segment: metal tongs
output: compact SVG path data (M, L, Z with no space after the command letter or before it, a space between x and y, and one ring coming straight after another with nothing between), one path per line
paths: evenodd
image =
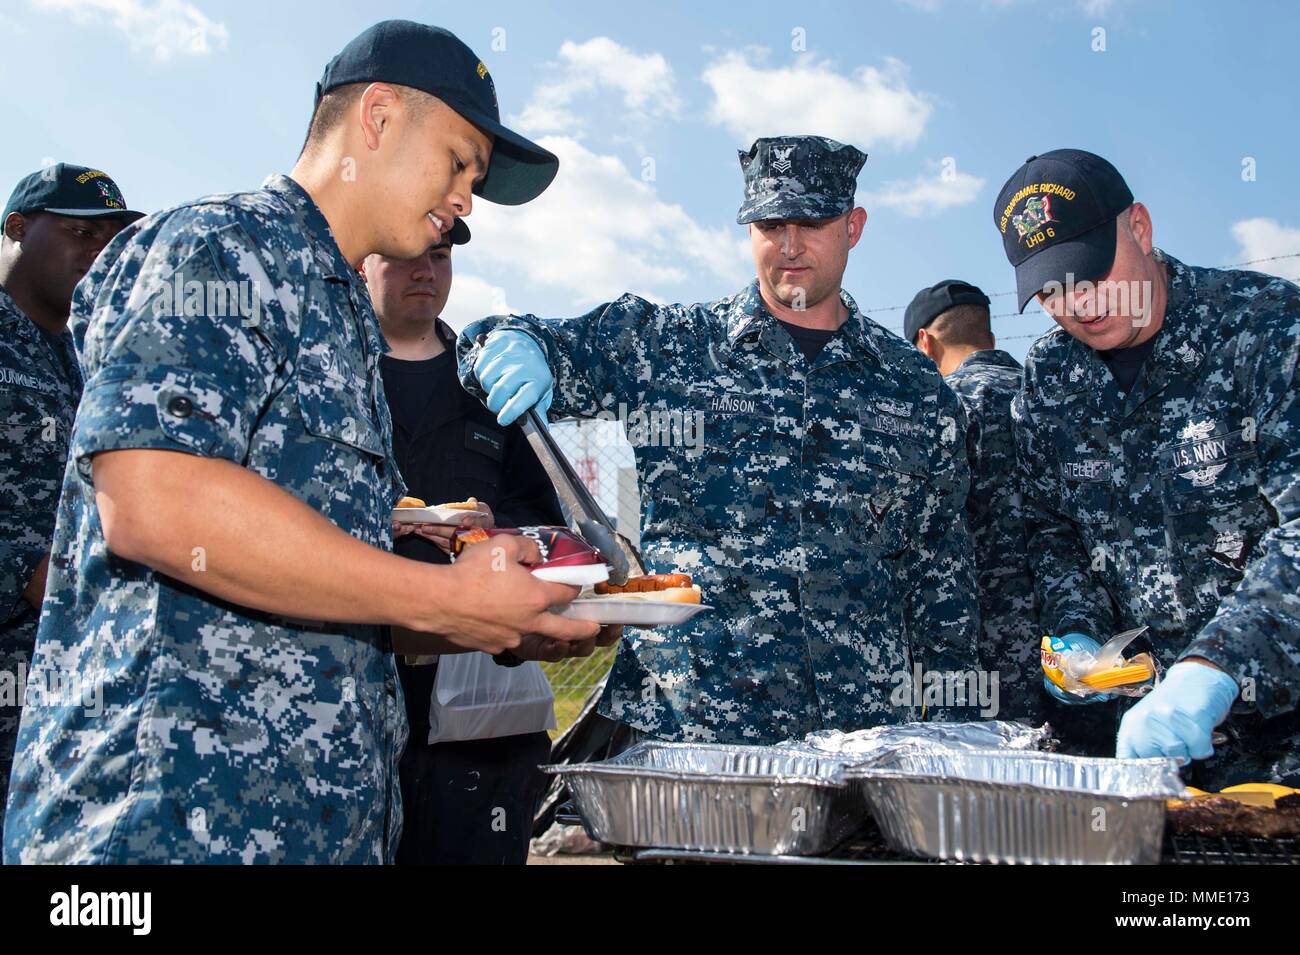
M635 546L618 532L575 472L535 410L530 409L520 423L524 434L554 486L562 503L569 514L574 530L588 543L597 548L609 567L609 581L615 584L624 584L631 574L641 575L646 573L642 558Z

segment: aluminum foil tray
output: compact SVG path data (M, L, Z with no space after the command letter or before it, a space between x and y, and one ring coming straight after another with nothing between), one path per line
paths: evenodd
M971 722L917 722L882 726L850 732L836 731L820 731L809 734L801 740L792 740L781 743L780 747L830 754L859 762L886 752L901 749L939 747L947 749L996 750L1036 750L1045 748L1051 734L1051 726L1032 727L1015 722L990 720Z
M564 777L591 838L616 846L669 848L761 855L809 855L829 851L861 824L867 813L861 787L843 782L844 761L827 755L784 750L774 747L642 742L609 761L542 767Z
M845 773L861 784L872 813L886 838L895 848L926 857L991 862L1072 864L1154 864L1160 861L1167 799L1180 797L1184 789L1174 759L1103 759L1021 751L909 750L886 753Z

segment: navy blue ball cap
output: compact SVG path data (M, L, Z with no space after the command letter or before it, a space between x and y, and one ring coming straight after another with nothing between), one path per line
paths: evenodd
M474 193L492 202L508 205L524 204L544 192L558 172L558 157L501 124L494 83L485 65L464 42L445 29L403 20L388 20L375 24L354 39L328 64L316 88L316 103L329 90L355 83L388 82L417 89L436 97L461 116L495 138L486 176Z
M1059 149L1029 158L1003 186L994 206L994 221L1003 239L1005 253L1016 272L1019 311L1049 284L1098 280L1110 271L1116 252L1115 220L1135 199L1121 174L1105 158L1078 149Z
M462 218L457 217L452 228L448 234L448 238L451 245L462 245L470 242L471 234L469 228Z
M84 219L115 218L130 222L143 217L144 213L129 210L119 187L107 174L97 169L66 163L57 163L43 168L24 177L13 190L5 207L1 223L13 212L24 214L43 212Z
M958 305L969 304L988 306L991 299L977 287L961 280L947 279L918 292L906 309L904 320L904 336L907 341L914 344L918 331L932 323L939 315Z

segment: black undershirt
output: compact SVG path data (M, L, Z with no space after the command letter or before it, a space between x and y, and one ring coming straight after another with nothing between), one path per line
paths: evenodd
M1098 355L1108 368L1125 395L1129 393L1140 374L1144 363L1153 351L1158 334L1140 344L1126 348L1099 351Z
M806 360L810 363L817 357L834 334L835 330L809 328L792 324L783 320L777 319L785 329L805 356Z
M454 369L449 369L452 359L451 351L447 351L430 359L416 360L397 359L389 355L381 356L380 367L384 388L394 425L409 434L417 433L419 423L430 408L435 398L450 400L456 397L453 388L455 381Z
M409 447L413 436L419 433L421 423L441 404L459 399L452 389L459 389L450 350L430 359L406 360L384 355L380 357L380 369L394 430L394 452L405 467ZM433 694L437 666L409 666L402 664L398 668L406 701L412 742L426 743L429 735L429 701Z

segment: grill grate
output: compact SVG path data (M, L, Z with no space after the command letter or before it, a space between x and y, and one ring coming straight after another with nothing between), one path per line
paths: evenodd
M874 822L868 821L835 850L823 857L741 856L726 853L685 850L616 848L615 855L619 861L631 863L821 864L861 864L894 862L931 863L940 861L921 859L893 850L885 841ZM1300 838L1293 836L1266 838L1239 836L1215 837L1167 833L1162 858L1162 865L1236 865L1241 864L1300 865ZM580 826L580 818L570 803L560 810L557 821Z
M1221 865L1250 864L1300 865L1300 839L1293 836L1266 838L1243 836L1227 836L1215 837L1167 834L1162 862L1168 864Z

